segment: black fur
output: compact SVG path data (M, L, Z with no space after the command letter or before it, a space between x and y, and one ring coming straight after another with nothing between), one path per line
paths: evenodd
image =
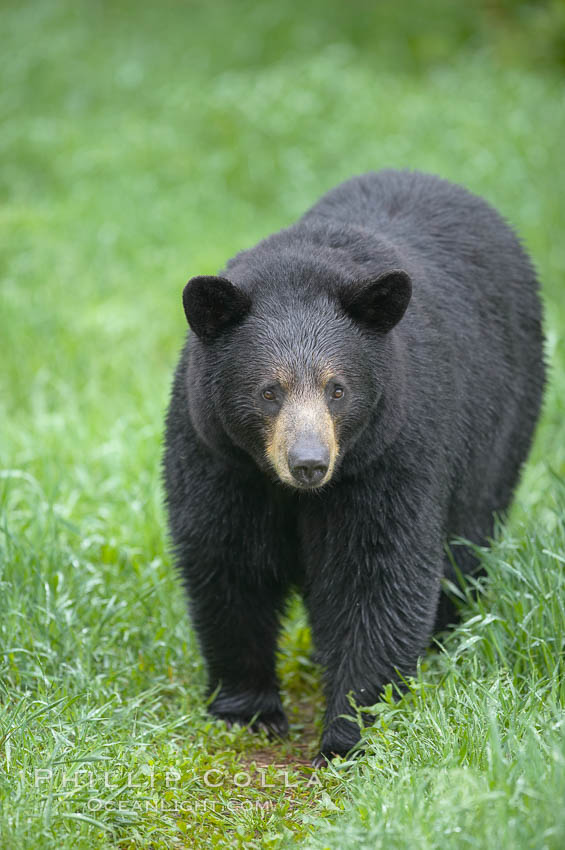
M538 418L544 383L541 312L535 270L512 230L487 203L458 186L421 173L384 171L351 179L328 193L296 223L229 261L221 279L207 278L208 288L185 292L184 305L196 333L189 334L176 373L167 421L164 465L170 527L178 564L188 589L192 618L207 665L213 715L246 723L254 717L280 735L287 729L274 668L279 619L291 587L300 589L308 611L317 653L325 669L327 715L321 753L345 753L359 740L357 725L338 716L350 713L348 692L361 704L374 704L383 686L400 674L412 674L434 631L454 618L445 596L439 606L441 576L453 576L444 545L456 536L484 545L493 532L493 516L508 507ZM280 483L265 457L265 408L257 393L282 363L301 382L323 358L336 364L348 398L339 413L340 454L332 481L317 491L300 491ZM471 552L457 547L458 567L466 573L476 566Z

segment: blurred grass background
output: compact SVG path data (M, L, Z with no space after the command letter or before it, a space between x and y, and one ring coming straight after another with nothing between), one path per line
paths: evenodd
M201 664L167 552L160 480L161 433L171 374L186 329L179 296L189 275L215 272L234 252L294 220L326 190L355 173L386 167L420 168L457 181L489 199L517 228L537 264L544 289L551 381L541 428L498 559L520 572L554 576L524 595L519 580L504 603L504 582L495 595L508 634L538 672L529 693L554 692L551 711L524 715L540 736L555 725L563 704L559 689L562 571L562 479L565 473L564 379L565 371L565 169L565 4L558 2L364 2L173 2L4 1L2 7L0 178L2 241L0 247L0 597L2 750L0 847L274 846L307 837L317 819L330 819L334 831L315 833L320 847L374 846L384 834L395 848L414 839L409 817L442 824L421 780L412 810L408 802L419 740L426 741L419 702L405 716L406 757L374 752L369 781L376 795L390 788L393 819L388 821L361 782L329 775L322 790L272 791L278 809L263 820L241 813L179 817L140 814L126 781L120 794L132 810L89 814L87 794L57 782L37 788L31 778L36 767L99 763L160 769L175 764L181 772L184 792L208 799L201 773L219 762L232 774L253 745L247 734L227 733L204 717ZM502 638L495 630L483 641L485 612L453 637L471 647L469 667L448 680L470 691L452 712L469 740L489 738L494 756L470 755L463 802L452 799L456 811L479 811L475 825L464 818L459 833L421 832L419 847L486 847L510 837L503 829L511 820L523 846L563 847L565 830L548 822L561 803L559 769L565 749L553 740L533 758L516 715L527 676L513 656L493 650ZM297 612L281 660L288 703L307 697L319 713L316 677L307 656L308 632ZM508 771L482 702L473 702L472 678L492 683L505 663L516 675L497 703L502 725L513 733ZM291 716L293 735L287 749L271 758L299 759L306 707ZM537 821L519 795L523 764L533 766L528 782L541 801ZM558 605L529 632L517 626L550 599ZM418 757L431 766L441 748L421 746ZM445 752L455 759L452 739L437 732ZM431 727L441 714L432 699Z

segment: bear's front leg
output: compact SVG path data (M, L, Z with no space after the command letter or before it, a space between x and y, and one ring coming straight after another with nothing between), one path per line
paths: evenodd
M208 689L210 695L215 694L208 710L215 716L231 724L251 725L252 732L263 728L270 735L282 737L288 732L288 724L281 702L275 668L276 645L279 629L279 615L284 603L284 593L281 585L247 586L225 577L224 581L217 575L212 594L199 594L191 599L192 618L198 634L208 670Z
M189 597L189 608L207 668L209 696L213 697L209 707L210 713L230 724L251 725L253 731L263 728L270 734L281 736L286 734L288 726L281 702L275 668L275 657L280 614L284 605L285 587L268 576L258 580L255 567L244 559L240 546L235 550L213 553L210 543L198 556L183 556L184 571ZM243 575L248 569L250 576Z
M357 705L368 706L377 702L384 686L401 676L415 674L418 658L425 650L431 637L439 595L442 564L441 536L433 505L425 516L418 511L418 492L403 494L397 490L379 505L375 503L374 491L366 492L358 485L351 488L340 486L316 503L313 499L304 522L302 535L307 556L307 579L305 593L317 654L325 670L326 717L319 755L313 762L317 767L335 755L345 756L360 739L358 723L339 716L354 714L348 695L352 695Z
M283 507L270 501L263 488L242 485L228 472L209 463L196 471L200 474L169 488L169 508L177 563L187 588L192 622L198 637L208 674L208 694L212 699L208 711L229 723L252 724L254 730L263 727L271 734L282 736L289 728L281 703L275 668L275 658L280 616L284 607L288 584L287 569L292 560L281 527L286 522ZM196 466L196 459L192 458L192 471Z

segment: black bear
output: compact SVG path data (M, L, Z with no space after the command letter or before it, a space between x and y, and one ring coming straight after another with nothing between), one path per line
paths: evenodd
M220 276L197 276L188 281L182 296L190 331L176 371L167 421L164 469L170 528L178 564L188 591L192 619L207 666L212 714L229 722L252 723L280 735L288 729L274 667L279 623L290 590L297 588L305 601L318 657L325 671L326 720L317 763L350 750L359 739L358 725L343 716L351 713L349 694L361 705L374 705L385 684L413 672L434 631L454 619L449 600L442 594L442 577L453 574L445 543L456 536L484 545L493 533L493 516L507 509L532 438L544 387L542 315L535 270L512 230L487 202L442 179L416 172L388 170L356 177L330 191L296 223L232 258ZM458 548L457 566L464 574L476 566L471 551Z

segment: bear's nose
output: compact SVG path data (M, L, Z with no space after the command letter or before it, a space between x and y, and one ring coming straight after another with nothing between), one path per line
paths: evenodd
M320 483L324 477L328 469L329 461L329 451L326 446L309 443L297 445L290 450L288 454L289 469L294 479L303 487L313 487Z

